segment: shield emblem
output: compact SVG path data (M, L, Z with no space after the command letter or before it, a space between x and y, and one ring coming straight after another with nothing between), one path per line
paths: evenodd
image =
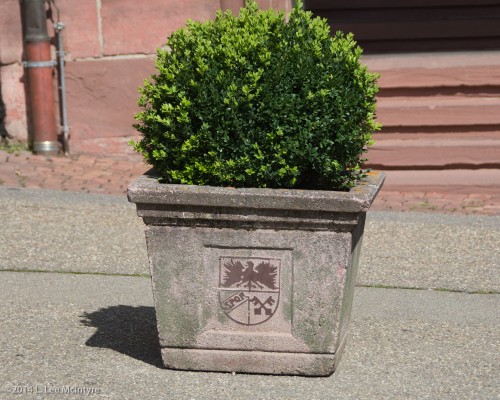
M249 257L245 258L239 257L224 256L220 258L219 275L219 302L222 309L227 316L236 323L244 325L257 325L268 321L275 313L279 303L280 289L280 270L281 264L279 259Z

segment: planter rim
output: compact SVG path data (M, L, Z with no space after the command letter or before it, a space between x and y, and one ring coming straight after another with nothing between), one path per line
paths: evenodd
M385 179L385 174L378 171L368 172L366 177L354 187L348 191L254 188L244 188L222 187L158 183L158 176L154 170L150 170L130 184L127 191L128 200L133 203L142 204L158 204L182 206L221 207L238 207L262 209L312 210L319 211L342 212L354 213L367 211L382 186Z

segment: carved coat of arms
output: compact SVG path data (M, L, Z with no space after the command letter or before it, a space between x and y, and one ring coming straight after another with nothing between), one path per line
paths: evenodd
M224 313L233 321L244 325L256 325L268 321L274 314L279 303L280 287L280 259L228 257L220 257L219 282L219 302Z

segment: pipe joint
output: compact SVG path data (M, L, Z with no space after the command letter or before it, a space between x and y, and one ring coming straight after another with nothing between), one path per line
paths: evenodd
M46 21L45 0L22 0L23 2L25 18L25 32L24 39L26 43L49 42L50 40L47 29Z
M59 151L59 143L56 141L34 141L33 144L33 152L36 154L57 154Z

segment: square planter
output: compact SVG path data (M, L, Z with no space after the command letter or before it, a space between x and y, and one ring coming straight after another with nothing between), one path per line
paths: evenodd
M242 189L200 186L160 184L151 171L137 180L128 187L128 200L136 204L138 214L144 221L161 350L165 366L174 369L324 376L334 373L342 353L350 314L366 212L383 184L384 175L376 172L369 173L366 179L348 192L271 189Z

